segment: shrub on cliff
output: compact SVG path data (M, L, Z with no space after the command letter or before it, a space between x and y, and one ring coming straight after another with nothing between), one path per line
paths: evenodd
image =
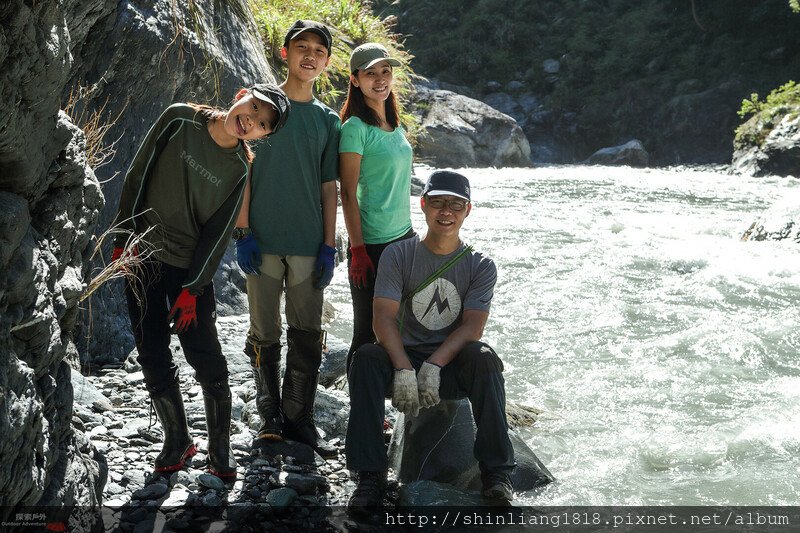
M767 136L786 114L800 114L800 86L792 80L770 92L764 100L760 100L759 95L754 92L749 99L743 100L741 108L738 113L740 117L753 116L737 128L733 146L737 150L753 146L761 146Z

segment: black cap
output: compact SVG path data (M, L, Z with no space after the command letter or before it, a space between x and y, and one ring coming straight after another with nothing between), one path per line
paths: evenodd
M297 37L303 32L308 31L315 33L321 37L327 49L328 55L330 57L332 50L332 36L327 26L318 22L310 20L297 20L287 32L284 42L284 47L288 47L289 42Z
M285 124L288 119L290 108L290 101L280 87L274 84L265 83L261 83L251 86L250 91L255 97L273 106L278 115L272 130L271 134L275 133Z
M438 170L431 173L423 190L423 196L427 195L430 196L451 195L459 197L470 202L470 184L468 179L463 175L453 171L445 170Z

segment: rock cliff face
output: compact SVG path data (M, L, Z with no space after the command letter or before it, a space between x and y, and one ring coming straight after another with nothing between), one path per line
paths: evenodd
M531 167L531 151L530 146L522 130L514 119L477 100L445 90L440 90L419 86L417 90L416 106L426 135L421 136L415 155L421 160L438 167Z
M73 393L70 376L79 359L76 343L102 354L127 353L125 315L117 289L106 288L93 298L90 314L79 300L89 274L93 235L104 231L115 214L123 174L147 129L164 107L176 100L228 102L237 87L259 80L273 79L247 10L235 1L196 0L188 4L166 0L66 0L59 2L29 2L14 0L0 4L0 265L0 514L3 520L18 505L93 505L99 502L106 473L104 462L83 434L72 427ZM120 173L102 186L87 163L85 134L60 110L67 94L79 84L90 88L90 98L82 102L90 111L105 104L110 117L126 109L106 139L119 139L115 159L98 173L102 181Z
M77 352L71 336L79 310L78 303L88 262L87 247L104 201L97 178L87 165L84 134L59 108L59 95L67 79L72 60L67 12L76 12L79 2L33 3L11 1L0 7L0 115L0 283L0 433L0 513L4 520L15 505L89 505L99 502L105 472L84 435L71 428L72 408L71 369L67 360L77 361ZM98 15L100 9L94 13L82 12L84 21Z

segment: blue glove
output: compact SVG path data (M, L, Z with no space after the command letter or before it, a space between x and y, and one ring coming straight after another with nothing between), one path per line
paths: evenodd
M335 265L335 256L338 251L334 248L322 243L319 249L313 272L314 288L320 290L326 288L331 282Z
M262 261L259 247L253 235L250 234L243 238L235 241L236 246L237 262L241 269L247 274L260 276L260 266Z

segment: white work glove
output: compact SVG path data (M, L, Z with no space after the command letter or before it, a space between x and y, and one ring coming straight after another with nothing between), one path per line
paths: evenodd
M408 369L395 369L394 375L392 401L392 405L405 414L417 417L419 410L419 405L418 388L416 375L414 370Z
M425 361L421 367L417 377L420 406L424 408L432 407L438 404L440 400L439 391L441 366Z

